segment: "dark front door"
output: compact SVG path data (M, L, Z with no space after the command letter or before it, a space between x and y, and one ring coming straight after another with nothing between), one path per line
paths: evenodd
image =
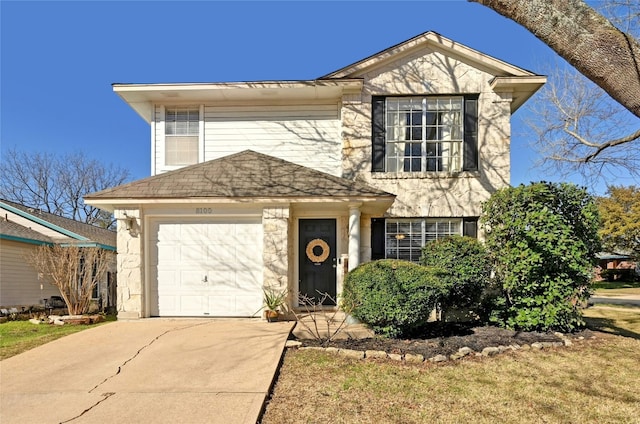
M323 303L327 305L335 305L336 293L336 268L337 264L336 239L336 219L300 219L299 224L299 291L302 299L305 295L315 303L322 299L324 294L328 294Z

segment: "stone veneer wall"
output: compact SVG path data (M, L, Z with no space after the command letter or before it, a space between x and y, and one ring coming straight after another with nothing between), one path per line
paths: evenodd
M142 225L140 209L117 209L114 214L117 221L117 244L118 248L117 261L117 310L119 319L143 318L143 273L144 267L143 260ZM135 224L131 230L126 230L126 217L135 218Z
M495 76L452 57L447 56L435 50L421 49L363 74L364 86L362 95L345 95L342 100L343 175L347 178L354 178L398 196L386 215L393 217L443 217L480 216L481 204L495 191L509 185L510 171L510 93L495 93L490 86L490 80ZM371 95L453 95L466 93L479 95L479 172L402 174L404 173L371 173Z
M263 286L286 290L290 290L289 283L289 224L290 210L288 206L280 206L276 207L265 207L263 210L262 220L263 230Z

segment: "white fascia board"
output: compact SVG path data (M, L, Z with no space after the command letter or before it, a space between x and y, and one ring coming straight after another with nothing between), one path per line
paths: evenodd
M227 83L189 83L167 84L113 84L113 90L148 123L152 121L153 103L192 104L201 104L217 102L223 103L244 102L268 104L273 102L338 100L345 94L361 93L363 85L363 79L345 79L330 81L322 80L300 81L231 82Z
M247 204L251 203L268 204L280 204L284 203L288 204L299 203L345 203L357 201L358 202L369 202L385 200L393 201L395 198L394 194L387 196L363 196L341 197L326 196L304 197L275 197L271 198L267 197L261 198L246 197L232 198L155 198L151 199L147 198L115 199L97 199L85 198L85 203L112 211L118 207L137 205L187 204Z
M465 58L479 67L491 69L493 74L504 74L518 76L530 76L535 74L517 66L480 52L465 45L456 42L433 31L429 31L404 42L398 44L320 78L327 79L351 77L363 74L365 71L386 65L387 63L421 48L428 47L446 52L452 55Z
M512 93L511 111L512 115L521 106L546 83L548 77L539 75L531 75L533 76L505 77L495 77L490 82L490 88L496 92L509 93Z

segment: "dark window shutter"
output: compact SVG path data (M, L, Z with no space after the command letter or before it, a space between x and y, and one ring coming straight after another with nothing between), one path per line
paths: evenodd
M373 218L371 221L371 250L372 248L371 257L372 260L383 259L385 258L385 218Z
M372 172L385 172L385 97L373 96L372 99Z
M477 226L478 218L473 217L471 218L463 218L463 235L466 236L470 237L477 238Z
M464 147L463 170L468 171L478 171L478 96L465 96L464 115Z

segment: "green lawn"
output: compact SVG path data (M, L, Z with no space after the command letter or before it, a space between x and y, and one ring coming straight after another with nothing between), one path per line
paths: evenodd
M36 325L26 321L10 321L0 325L0 360L5 359L54 340L101 324L87 325L66 325L62 326L45 324Z
M640 309L635 310L593 307L587 310L586 314L594 328L610 329L615 334L626 334L633 337L626 337L601 334L596 338L577 341L570 347L508 353L488 358L471 358L453 363L410 365L389 361L354 360L317 351L288 351L281 372L263 419L263 424L306 423L458 423L462 422L485 423L568 423L572 422L595 423L638 423L640 414Z
M599 282L593 282L591 287L595 290L595 295L613 296L628 295L640 295L640 282L608 282L603 281Z

